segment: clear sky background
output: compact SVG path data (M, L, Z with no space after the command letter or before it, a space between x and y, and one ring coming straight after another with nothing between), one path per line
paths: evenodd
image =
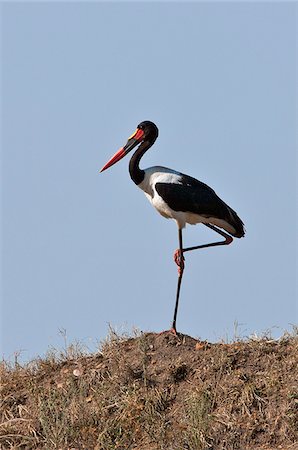
M238 332L244 336L269 330L277 338L297 320L297 222L296 158L297 106L297 3L77 3L2 3L2 229L3 266L2 275L2 355L9 359L20 349L24 360L44 354L50 346L63 347L60 329L65 329L69 342L77 340L92 348L107 335L109 323L118 330L130 331L134 326L142 330L158 332L170 328L174 308L177 272L172 256L178 244L177 224L158 215L141 192L128 177L128 157L101 175L98 171L132 133L141 120L153 120L161 130L158 140L142 161L142 166L163 165L191 175L210 185L240 216L246 225L247 235L230 246L187 253L177 326L180 332L212 341L233 337L235 320L239 324ZM200 225L187 227L184 233L185 245L197 245L217 238L210 230Z

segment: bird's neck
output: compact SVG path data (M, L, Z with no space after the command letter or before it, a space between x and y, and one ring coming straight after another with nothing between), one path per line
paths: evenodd
M138 148L133 155L130 160L129 166L129 170L130 176L133 181L136 185L139 185L144 179L145 175L145 171L141 169L140 170L139 164L142 157L152 144L148 141L144 141Z

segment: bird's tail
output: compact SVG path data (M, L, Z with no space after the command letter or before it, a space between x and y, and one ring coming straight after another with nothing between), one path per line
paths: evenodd
M244 236L245 235L245 231L244 224L237 214L233 209L229 207L229 222L233 227L235 231L230 233L235 237L240 238Z

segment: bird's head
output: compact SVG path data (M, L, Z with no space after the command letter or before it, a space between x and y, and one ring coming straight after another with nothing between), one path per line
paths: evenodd
M142 121L137 127L136 131L128 138L127 143L116 152L113 156L103 167L99 172L102 172L110 167L119 161L125 156L139 144L146 141L150 146L154 143L158 136L158 128L153 122L149 121Z
M154 143L158 136L158 129L156 125L153 122L149 121L143 121L137 126L137 130L142 130L144 133L144 141L147 140L152 144Z

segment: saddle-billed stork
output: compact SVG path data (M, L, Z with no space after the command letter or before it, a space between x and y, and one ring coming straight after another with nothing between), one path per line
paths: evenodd
M120 148L115 154L103 167L100 172L104 171L119 161L138 145L137 149L130 160L129 167L130 177L137 186L144 191L145 195L160 214L164 217L176 220L178 226L179 240L179 247L174 254L174 259L178 267L178 280L174 313L171 331L176 334L176 322L181 284L184 268L184 253L192 250L229 244L233 241L233 237L241 238L245 234L243 221L238 217L237 213L218 197L214 190L202 182L194 178L169 168L158 166L151 167L144 170L139 167L140 160L145 153L154 143L158 136L158 128L152 121L143 121L138 125L136 131L129 137L125 146ZM186 224L193 224L201 223L224 237L223 241L183 248L182 231Z

